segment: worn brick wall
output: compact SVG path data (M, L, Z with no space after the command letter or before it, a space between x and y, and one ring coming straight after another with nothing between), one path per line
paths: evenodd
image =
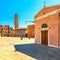
M0 25L0 37L2 34L2 25Z
M28 37L35 37L35 25L29 25L28 28Z
M48 37L49 44L47 45L52 46L58 46L58 14L54 14L54 15L49 16L45 18L38 20L35 21L35 42L36 44L40 44L41 42L41 28L42 24L47 23L49 28L48 30L48 34L49 38Z
M58 25L59 23L58 30L58 44L60 47L60 17L58 13Z
M2 36L9 36L10 34L10 26L6 25L7 26L2 26Z

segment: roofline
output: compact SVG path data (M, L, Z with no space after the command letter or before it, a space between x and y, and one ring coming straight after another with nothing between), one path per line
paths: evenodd
M29 26L36 25L34 24L29 24L31 25L27 25Z
M57 6L59 6L60 4L57 5L47 6L44 8L44 7L33 17L36 17L38 13L42 11L43 9L52 7Z
M26 28L18 28L14 30L23 29L28 29Z
M60 9L56 9L58 10L55 10L44 15L42 15L39 17L35 18L35 20L39 20L46 17L53 15L57 13L58 13L58 12Z
M47 6L46 8L57 6L59 6L60 4L55 5Z

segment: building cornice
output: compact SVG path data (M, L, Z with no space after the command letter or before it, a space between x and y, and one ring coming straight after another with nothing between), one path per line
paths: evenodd
M55 10L46 14L39 17L35 18L35 20L39 20L46 17L53 15L59 12L60 10L60 9L56 9L58 10Z

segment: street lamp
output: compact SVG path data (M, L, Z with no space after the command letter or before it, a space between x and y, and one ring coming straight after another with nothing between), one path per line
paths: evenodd
M25 21L25 23L30 22L35 23L35 21Z

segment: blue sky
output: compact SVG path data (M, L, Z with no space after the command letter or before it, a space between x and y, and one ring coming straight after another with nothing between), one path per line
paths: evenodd
M19 23L19 27L28 27L26 26L33 23L31 22L25 23L25 21L34 21L34 16L42 9L44 5L44 1L46 2L46 6L50 6L60 4L60 0L4 0L0 0L0 25L11 25L9 26L14 27L14 14L17 13L18 15Z

